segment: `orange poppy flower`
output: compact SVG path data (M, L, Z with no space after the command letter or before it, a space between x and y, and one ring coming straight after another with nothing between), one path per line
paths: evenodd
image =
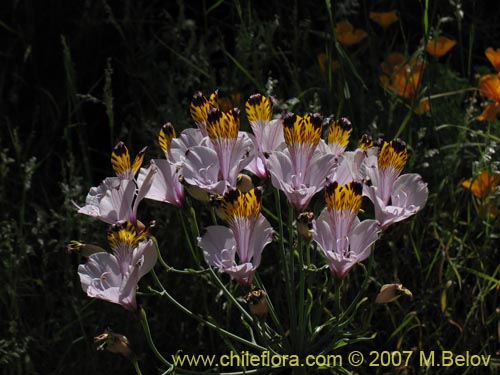
M364 30L360 29L355 29L350 22L346 21L342 21L336 24L335 31L337 39L341 44L347 46L351 46L359 43L369 35Z
M479 87L480 93L484 96L493 100L493 103L489 104L484 110L477 118L479 121L490 120L495 119L500 102L500 77L496 74L488 74L480 78Z
M422 99L421 99L418 105L414 110L415 114L420 115L421 115L429 111L430 109L430 102L429 98L424 98Z
M370 12L369 14L369 18L373 21L379 25L384 28L386 28L399 19L396 10L391 10L393 11L385 12Z
M394 93L399 96L411 99L415 97L420 83L423 71L423 65L421 61L410 60L406 62L405 57L399 53L390 53L385 62L381 64L381 69L384 74L379 77L382 85L385 89Z
M229 96L225 97L221 97L217 99L218 104L219 106L222 111L227 112L233 109L233 108L237 108L240 106L241 100L241 94L239 93L234 93Z
M486 49L485 54L486 56L490 62L499 73L500 71L500 49L494 49L490 47Z
M318 62L320 67L320 70L325 74L327 73L326 68L327 58L326 54L322 53L321 53L317 55ZM332 60L331 63L331 70L334 72L339 70L340 68L340 63L336 60Z
M462 184L462 186L470 190L474 196L480 199L480 213L483 217L487 215L491 218L495 218L500 211L495 201L493 200L486 200L493 192L500 182L500 173L491 173L485 170L483 170L480 175L475 178L466 180Z
M466 180L462 184L462 186L471 191L473 195L479 198L483 199L488 197L493 191L500 182L500 173L491 173L485 170L483 170L480 175L474 178Z
M443 36L438 36L437 38L428 40L426 48L427 52L432 55L437 57L441 57L448 53L456 44L456 41Z

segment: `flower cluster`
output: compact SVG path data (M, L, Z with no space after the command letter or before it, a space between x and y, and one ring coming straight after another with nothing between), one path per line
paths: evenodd
M263 194L270 186L285 195L299 226L305 217L308 223L308 239L316 243L334 277L344 279L355 264L367 258L380 233L391 225L407 218L423 208L428 196L427 186L418 174L402 174L408 155L406 144L399 139L374 143L366 134L354 151L346 151L353 128L348 118L326 119L318 113L299 114L288 112L273 117L272 100L260 94L253 94L245 103L245 113L253 133L240 131L240 110L236 108L224 110L218 103L216 92L207 97L198 92L193 95L190 111L197 128L184 129L178 136L172 124L168 123L161 128L158 140L165 158L152 160L148 166L139 170L144 154L143 150L132 164L124 143L119 143L112 155L112 164L118 176L108 178L99 186L90 190L85 206L79 208L79 212L95 217L112 225L107 235L113 252L95 252L79 269L82 286L88 295L120 304L129 309L136 308L135 293L139 279L154 266L157 254L152 242L137 216L137 205L144 198L165 202L180 208L185 204L185 190L194 198L209 205L225 223L208 226L196 240L207 264L226 273L242 285L251 286L254 274L261 263L263 250L276 236L274 229L261 211L265 198L274 196ZM364 195L373 203L375 218L362 220L358 216ZM321 191L327 206L316 217L310 210L312 201Z
M481 95L493 101L489 104L488 104L481 114L476 118L480 121L491 120L495 119L500 105L500 49L494 49L490 47L486 49L485 54L487 58L496 70L497 74L487 74L480 77L479 84L479 90Z
M110 253L96 246L92 246L91 250L81 254L89 256L86 263L79 266L78 271L82 287L88 296L98 298L121 305L128 310L133 310L137 309L136 292L138 281L153 268L157 260L157 252L144 226L137 218L138 205L152 187L156 169L151 169L139 179L135 177L143 161L145 149L141 150L132 163L128 150L124 143L119 142L112 153L111 162L116 176L107 178L97 187L91 188L86 199L86 203L83 207L77 206L78 212L91 216L111 225L107 236L112 252ZM89 247L81 243L76 243L76 248Z

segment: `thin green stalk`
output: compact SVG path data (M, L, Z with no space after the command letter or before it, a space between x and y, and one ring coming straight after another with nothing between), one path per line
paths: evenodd
M146 311L141 307L139 311L139 316L143 329L145 333L148 344L155 355L162 363L169 367L169 371L172 371L174 369L174 365L167 360L163 356L156 347L152 338L151 332L147 318ZM154 271L151 273L154 274ZM156 275L153 276L156 278Z
M305 269L302 255L304 250L304 240L299 234L298 238L299 246L299 252L298 256L299 262L299 270L300 274L299 285L299 305L298 303L299 311L298 321L299 337L299 355L303 355L304 345L306 344L305 335L306 326L307 326L306 318L308 307L305 303Z
M289 273L290 285L288 286L291 291L290 295L291 299L291 304L292 308L290 311L290 319L291 325L290 329L292 340L292 347L297 350L301 346L300 337L297 337L297 328L298 318L295 291L296 286L295 279L294 268L295 270L295 260L294 241L293 237L294 233L293 228L294 211L292 206L288 204L288 243L289 251L288 258L285 252L285 259L288 260L289 266Z
M152 292L158 295L166 297L171 303L187 315L192 318L196 320L210 328L214 329L222 335L244 344L252 348L261 352L267 350L266 348L259 345L255 343L249 341L226 330L219 327L215 324L195 314L190 310L179 302L171 295L167 291L162 284L153 270L151 273L152 276L161 291L157 291L153 288L149 288L151 292Z
M209 267L209 271L217 284L221 289L224 295L235 305L245 318L247 320L252 323L253 322L253 318L252 317L246 310L236 299L232 294L225 286L222 282L218 275L217 275L211 267Z
M187 225L186 224L185 219L180 209L177 211L180 221L181 221L181 225L183 229L184 235L193 258L198 267L201 264L197 253L195 248L194 247L187 229Z
M267 294L268 308L269 313L279 333L283 338L285 334L284 329L279 320L276 311L267 291L265 287L258 276L256 274L255 278L258 288L262 289Z
M133 359L132 362L137 375L142 375L142 373L139 366L137 359Z
M184 270L180 270L168 265L163 258L160 251L158 243L155 237L151 235L150 239L151 238L156 248L158 257L158 260L161 266L168 272L172 272L180 274L189 275L193 275L202 274L208 272L208 270L207 269L197 270L192 269Z
M278 216L279 220L279 224L278 228L279 232L280 254L282 266L283 266L285 282L285 288L287 296L287 303L289 312L290 322L290 334L293 342L295 327L295 323L292 319L293 314L292 312L295 308L292 302L293 298L293 285L291 284L289 266L289 262L287 262L286 252L284 242L284 234L283 221L281 211L280 195L279 190L274 189L276 209Z

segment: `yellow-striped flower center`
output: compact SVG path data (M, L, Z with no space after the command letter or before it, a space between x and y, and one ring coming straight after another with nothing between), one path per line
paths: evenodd
M373 148L373 140L372 136L367 134L363 134L361 137L361 139L359 141L358 148L360 148L366 151L368 151L372 146Z
M170 122L167 122L167 123L163 125L160 131L158 139L159 144L163 152L167 152L170 148L171 143L173 138L175 138L176 134L175 130L173 126Z
M310 143L314 145L317 145L321 137L322 117L319 113L311 114L307 114L303 117L292 113L286 113L283 119L284 138L287 145L299 143Z
M112 153L111 158L111 163L114 170L118 175L135 175L141 166L143 161L146 148L142 149L135 158L133 164L131 164L130 154L127 148L123 142L119 142L115 147Z
M378 165L379 169L384 169L390 166L398 170L402 170L406 164L407 160L407 150L406 143L399 139L396 139L389 142L384 141L382 146L379 152L378 159Z
M349 210L354 212L358 212L361 206L362 198L362 183L352 181L344 185L341 185L336 181L326 187L325 192L325 198L328 210Z
M246 103L245 108L247 117L249 122L254 122L259 120L270 121L272 117L272 109L271 100L267 97L263 96L260 94L255 94L250 97Z
M134 225L129 222L123 222L112 225L108 231L107 236L108 241L112 249L114 249L124 245L127 245L131 247L137 246L138 243L146 237L146 232L142 231L138 232Z
M213 106L218 108L217 101L217 91L211 94L208 99L204 96L202 92L198 91L193 96L190 107L190 112L193 119L196 123L203 123L207 121L208 112Z
M328 144L332 144L335 143L339 144L344 147L348 145L351 132L352 132L352 124L347 118L341 118L337 120L331 120L329 125L328 132Z
M256 217L260 214L261 208L261 202L262 192L258 189L254 188L245 193L244 193L239 190L234 190L226 193L221 201L220 213L223 218L227 220L237 217Z
M237 138L239 129L240 122L239 117L239 110L236 108L227 112L223 112L213 106L208 112L206 129L209 137L212 139L223 138Z

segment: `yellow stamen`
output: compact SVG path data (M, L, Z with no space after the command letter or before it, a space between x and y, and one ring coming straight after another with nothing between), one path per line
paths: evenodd
M138 232L132 223L128 222L123 222L112 225L108 231L107 236L108 241L111 247L114 248L124 245L135 246L142 240L146 237L146 233L143 231Z
M254 188L245 193L244 193L239 190L234 190L226 193L220 203L221 205L219 212L224 219L226 220L237 217L248 217L253 216L255 217L259 215L261 210L261 199L262 195L261 190Z
M117 174L123 174L131 169L131 164L129 151L123 142L119 142L115 147L112 153L111 158L112 167Z
M132 170L134 174L136 174L140 168L144 159L144 157L147 147L144 147L143 149L139 151L134 160L134 162L132 166Z
M334 182L326 187L325 192L325 198L328 209L343 210L349 210L354 212L358 212L361 206L362 198L362 183L352 181L344 185L340 185L338 182Z
M296 143L310 143L314 145L317 145L321 137L322 117L319 113L311 114L307 114L303 117L292 113L287 113L284 117L283 121L285 142L289 145Z
M398 170L402 170L407 162L407 150L406 143L399 139L396 139L389 142L384 141L382 146L379 152L378 159L378 165L379 169L384 169L390 166Z
M208 112L210 108L214 107L218 108L217 101L217 91L216 91L210 95L209 100L204 96L202 92L198 91L194 94L190 107L190 112L193 119L196 123L203 123L207 121Z
M176 137L176 133L174 128L172 124L168 121L167 123L163 125L160 131L158 139L159 143L160 146L163 152L167 152L170 148L171 143L172 139Z
M135 158L132 166L129 152L127 148L123 142L119 142L115 147L112 153L111 158L111 163L114 170L118 175L125 175L131 172L134 174L138 171L143 161L146 148L142 149Z
M239 117L239 110L236 108L228 112L223 112L213 106L208 112L206 129L209 137L212 139L221 138L237 138L239 129L240 122Z
M363 134L359 142L358 147L366 151L373 147L373 138L370 136L366 134Z
M329 125L328 132L328 144L332 144L335 143L339 144L344 147L348 145L351 132L352 132L352 124L347 118L341 118L337 120L331 120Z
M272 117L272 107L270 99L260 94L253 94L248 100L245 105L246 113L249 122L254 122L260 120L269 121Z

